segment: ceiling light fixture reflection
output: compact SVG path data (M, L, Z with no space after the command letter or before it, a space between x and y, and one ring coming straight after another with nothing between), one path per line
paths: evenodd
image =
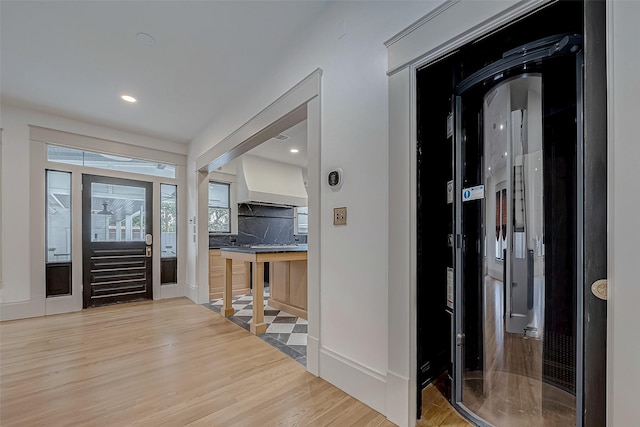
M103 215L112 215L113 213L113 212L107 209L108 202L104 202L103 205L103 209L100 211L96 212L96 214Z
M130 103L136 103L137 101L138 100L134 97L129 95L122 95L121 98L123 100Z
M294 148L290 149L290 152L293 153L298 153L299 151L298 149Z

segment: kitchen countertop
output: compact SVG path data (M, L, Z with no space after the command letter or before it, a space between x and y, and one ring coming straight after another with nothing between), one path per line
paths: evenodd
M226 246L220 247L220 251L247 253L251 254L268 253L298 252L307 252L308 248L308 244L276 245L266 245L244 246Z

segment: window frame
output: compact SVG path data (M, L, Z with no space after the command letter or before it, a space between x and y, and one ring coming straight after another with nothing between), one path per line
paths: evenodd
M209 234L214 235L218 234L223 235L227 235L232 233L232 214L233 214L231 206L232 206L231 199L231 183L217 180L210 179L208 188L210 192L211 184L217 185L226 186L227 194L227 206L221 206L211 205L208 197L207 210L207 229ZM211 229L211 224L209 211L211 208L218 209L227 210L228 221L227 230L223 231Z
M308 235L308 207L296 207L295 210L295 216L294 214L295 223L294 225L295 235ZM306 231L300 231L299 226L300 222L299 219L301 215L307 217L306 225L307 223ZM305 212L300 212L300 208L305 210Z

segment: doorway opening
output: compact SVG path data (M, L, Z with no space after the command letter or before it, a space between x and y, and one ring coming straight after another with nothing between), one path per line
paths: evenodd
M305 298L307 302L306 365L308 371L315 375L319 375L320 289L320 183L320 86L322 70L317 69L229 136L218 143L196 160L196 170L198 185L197 206L198 218L207 218L207 201L209 176L219 168L293 127L306 121L307 163L306 189L308 202L308 223L306 237L308 253L307 258L307 290ZM197 271L199 283L207 283L209 244L208 239L198 239ZM196 300L201 303L209 303L209 288L198 287ZM197 233L201 236L208 234L206 221L199 220L197 226Z
M585 27L598 34L600 21L585 25L589 2L553 2L417 70L417 277L418 419L424 411L420 397L427 386L434 383L453 406L471 422L478 425L544 425L550 421L564 425L595 425L604 420L605 347L590 344L606 334L606 316L597 318L598 327L585 332L584 317L592 313L585 301L585 282L592 257L606 257L606 241L594 242L599 252L584 252L584 230L604 226L584 200L585 182L606 182L606 174L588 167L582 153L606 141L585 139L583 130L594 122L606 125L606 110L591 116L588 124L583 120L585 87L592 89L592 74L585 83ZM587 422L583 415L585 405L596 409ZM607 199L602 189L597 197Z

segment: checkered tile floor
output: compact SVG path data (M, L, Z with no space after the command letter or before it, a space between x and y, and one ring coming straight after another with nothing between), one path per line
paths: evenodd
M306 320L277 309L271 307L267 305L269 294L269 288L265 286L264 293L264 316L267 327L266 333L257 336L291 357L306 367L306 352L308 324ZM227 319L248 330L252 319L253 297L251 293L246 295L233 297L232 305L235 310L235 314ZM222 299L216 299L204 305L219 314L224 303Z

